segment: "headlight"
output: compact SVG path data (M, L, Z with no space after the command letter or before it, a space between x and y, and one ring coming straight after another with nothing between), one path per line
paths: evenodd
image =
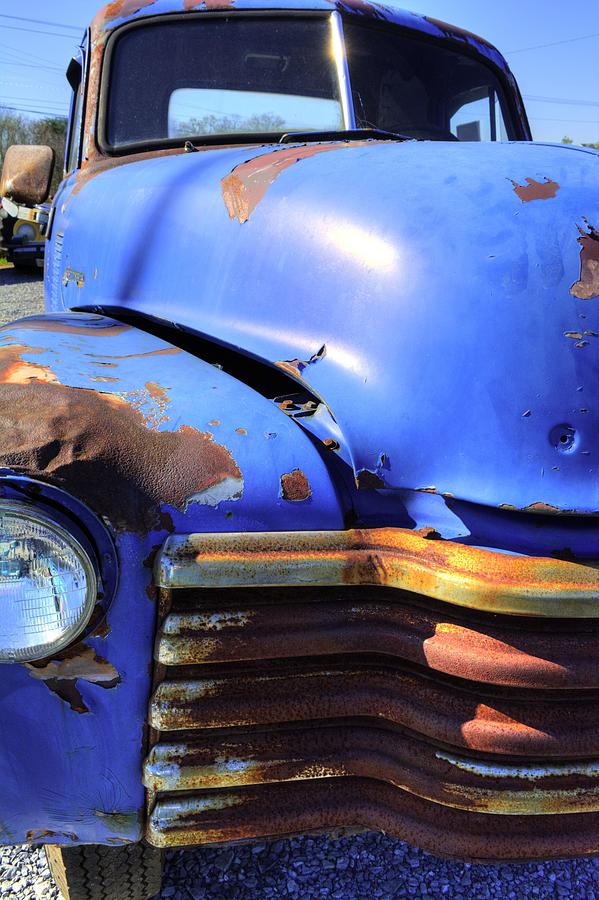
M0 505L0 662L29 661L45 658L64 648L75 639L88 623L96 602L97 580L90 558L79 542L67 531L51 519L30 506L18 502L4 501Z

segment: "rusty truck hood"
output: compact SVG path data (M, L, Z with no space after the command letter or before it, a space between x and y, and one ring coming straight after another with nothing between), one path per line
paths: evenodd
M361 484L436 492L493 506L586 513L599 511L597 456L599 449L599 170L597 153L540 144L470 144L363 142L212 150L144 159L91 176L80 176L57 224L62 246L46 272L54 308L114 307L174 322L283 368L326 402L339 426L342 445Z

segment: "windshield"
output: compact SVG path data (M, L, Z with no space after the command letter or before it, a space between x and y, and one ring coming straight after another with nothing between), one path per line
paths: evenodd
M106 129L107 143L114 149L128 145L241 133L252 134L304 131L339 130L344 128L338 75L333 52L332 17L288 17L202 18L165 21L125 30L117 40L112 53L111 80Z
M415 39L396 29L372 28L347 21L344 31L357 128L376 128L416 138L444 140L477 141L504 140L515 137L507 115L504 94L499 81L491 69L471 56L441 47L438 43Z
M352 122L344 120L344 110L353 107L357 129L376 129L421 139L475 141L512 139L516 136L508 115L502 85L490 66L469 55L417 37L394 25L372 26L347 18L340 32L338 15L235 15L230 16L162 17L119 30L110 44L109 91L104 116L104 141L109 149L217 141L224 137L232 141L259 135L276 141L285 132L332 132L354 127ZM351 99L342 54L341 33L345 40Z

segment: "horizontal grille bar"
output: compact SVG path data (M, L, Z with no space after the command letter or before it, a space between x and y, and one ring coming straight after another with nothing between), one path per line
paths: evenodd
M599 813L589 813L560 816L498 816L441 807L380 781L355 778L329 778L244 788L233 791L205 791L195 796L184 795L158 800L150 817L147 837L156 847L183 846L270 837L351 827L384 832L396 836L430 852L481 861L504 859L516 860L558 858L596 853L599 845Z
M599 573L596 568L574 562L501 553L430 538L398 527L337 532L312 532L174 535L168 538L156 561L155 580L160 587L170 589L194 587L223 588L246 586L313 586L360 585L385 586L409 591L460 606L500 613L555 617L599 617Z
M559 628L546 629L547 620L482 616L473 622L471 613L439 603L441 610L424 608L418 597L387 589L345 588L288 589L279 592L278 602L268 602L268 590L218 591L195 592L195 607L187 608L182 603L164 620L157 645L157 661L169 667L236 661L256 661L337 654L375 654L402 659L450 675L478 682L525 688L554 689L599 688L599 624L588 620L567 630L563 622Z
M238 675L166 681L158 686L150 706L150 724L157 730L168 731L269 725L312 720L330 721L357 717L386 722L426 736L440 743L482 752L530 757L571 758L599 755L599 698L595 692L585 692L581 697L565 697L560 703L550 697L483 691L478 684L471 690L439 677L434 678L413 672L356 665L311 672L300 664L284 673L266 674L242 672Z
M204 736L198 744L159 744L152 749L145 771L144 785L155 792L196 791L320 778L357 776L381 780L432 802L465 810L503 815L540 815L599 811L599 763L519 764L513 765L457 755L440 750L411 736L374 727L346 726L340 727L314 727L277 733L246 734L234 737Z

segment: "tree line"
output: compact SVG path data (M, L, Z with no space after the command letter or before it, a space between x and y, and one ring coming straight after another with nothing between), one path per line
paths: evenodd
M583 143L581 146L587 147L599 150L599 142L592 143ZM574 142L569 136L563 136L561 143L568 145L572 145Z
M18 144L40 144L52 147L56 154L56 162L51 189L51 197L55 193L63 176L67 126L67 120L62 117L50 117L38 119L29 118L17 113L0 107L0 166L2 165L6 152L11 145Z

